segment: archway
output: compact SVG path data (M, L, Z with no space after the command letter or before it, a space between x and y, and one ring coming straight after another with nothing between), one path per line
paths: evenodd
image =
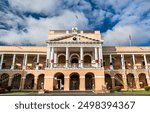
M44 84L44 77L45 75L44 74L40 74L38 77L37 85L37 89L43 89L44 87L43 88Z
M115 86L121 86L123 88L124 87L123 83L123 79L121 74L116 74L115 77Z
M140 73L142 74L139 74L139 78L140 88L145 88L143 87L148 86L147 79L146 80L146 75L144 73Z
M131 73L127 75L127 84L129 88L136 88L135 79L133 74Z
M83 63L87 64L91 64L91 56L89 55L85 55L84 58Z
M57 73L54 75L53 84L53 89L56 90L64 90L64 74L62 73Z
M26 75L26 76L24 88L25 89L33 89L34 87L34 75L33 74L30 74Z
M3 73L0 77L0 87L7 87L8 86L9 76L7 73Z
M70 90L79 90L79 83L80 85L79 78L79 74L77 73L72 73L70 76Z
M95 83L94 74L92 73L87 73L85 76L85 88L86 90L90 90L94 89Z
M111 75L107 74L105 74L105 80L106 88L108 89L112 89L112 82Z
M59 56L58 57L58 64L65 64L66 63L66 59L65 55L61 55Z
M12 85L11 85L13 89L19 89L20 87L21 78L21 74L15 74L12 80Z

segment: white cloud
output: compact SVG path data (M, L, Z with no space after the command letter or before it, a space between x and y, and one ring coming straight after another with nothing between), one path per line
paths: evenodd
M11 45L14 44L20 45L24 43L30 42L30 44L42 45L45 44L45 40L47 40L48 36L48 30L53 29L53 30L58 29L70 29L75 25L76 25L82 29L84 29L88 28L88 21L86 17L85 17L83 13L68 11L70 10L66 10L62 13L63 14L52 18L42 18L38 20L34 18L30 17L25 19L27 26L27 28L28 32L24 32L18 33L18 31L14 29L13 29L9 31L5 31L5 33L0 32L0 34L5 34L0 39L1 40L6 43ZM75 15L79 16L78 17L78 20L76 21ZM11 37L11 42L10 40Z

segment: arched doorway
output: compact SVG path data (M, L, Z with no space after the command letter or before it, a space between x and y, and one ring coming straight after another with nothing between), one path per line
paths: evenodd
M45 75L44 74L40 74L38 77L37 85L37 89L43 89L44 87L44 77Z
M123 88L124 87L123 83L124 85L122 75L120 74L116 74L115 77L115 86L121 86Z
M135 79L133 74L131 73L127 75L127 84L129 88L136 88Z
M66 60L65 55L61 54L63 55L59 55L58 58L58 64L65 64L66 62Z
M53 89L56 90L64 90L64 74L62 73L57 73L54 75L53 84Z
M91 56L89 55L85 55L84 58L83 62L86 64L91 64Z
M112 82L111 75L107 74L105 74L105 80L106 88L108 89L112 89Z
M30 74L26 75L26 76L24 88L25 89L33 89L34 87L34 75L33 74Z
M72 57L71 62L73 64L78 64L79 62L77 57Z
M79 74L77 73L72 73L70 76L70 90L79 90L79 83L80 85L79 78Z
M140 73L142 74L139 74L139 78L140 88L145 88L143 87L148 86L146 76L144 73Z
M5 73L1 75L0 78L0 87L7 87L8 86L9 76L7 73Z
M19 89L20 87L21 78L21 74L15 74L12 80L12 85L11 85L13 89Z
M86 90L90 90L94 89L95 83L94 74L92 73L87 73L85 76L85 88Z

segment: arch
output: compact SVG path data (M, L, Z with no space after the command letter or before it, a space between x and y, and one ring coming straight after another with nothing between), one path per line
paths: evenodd
M32 74L27 74L26 77L24 87L24 89L33 89L34 87L34 75Z
M74 53L70 55L70 63L77 63L78 65L79 61L79 55L76 53Z
M21 74L18 73L13 75L12 84L11 85L13 89L19 89L20 88L21 78Z
M7 87L8 85L9 78L9 74L5 73L3 73L0 77L0 87Z
M95 81L94 74L89 72L90 73L85 74L85 88L86 90L90 90L94 89L95 83Z
M91 64L92 60L92 57L88 54L83 56L85 57L83 58L83 60L84 58L83 63L90 64Z
M123 79L121 74L117 73L115 76L115 86L121 86L123 88L124 87L123 83Z
M135 80L134 75L135 74L130 73L128 74L127 75L127 84L129 88L136 88Z
M107 74L105 74L105 80L106 88L108 89L112 89L112 80L111 75Z
M66 62L66 55L62 53L58 55L58 64L65 64Z
M44 87L44 79L45 75L44 74L40 74L38 77L37 84L37 89L43 89Z
M79 86L80 82L79 78L79 74L74 72L75 73L71 73L70 76L70 90L79 90Z
M53 89L56 90L64 90L64 74L60 72L59 72L54 75L53 84Z
M144 88L145 86L149 86L148 85L145 73L140 73L139 76L139 81L140 85L139 83L140 87L140 88Z

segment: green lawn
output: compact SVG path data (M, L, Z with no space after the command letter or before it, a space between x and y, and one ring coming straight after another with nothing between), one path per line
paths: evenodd
M131 91L133 90L129 90L127 91L115 92L116 93L122 93L135 94L150 94L150 91L140 90L135 90Z
M9 95L32 95L30 96L34 95L38 95L38 92L33 91L35 92L29 91L15 91L11 92L5 93L0 94L1 96L6 95L6 96Z

